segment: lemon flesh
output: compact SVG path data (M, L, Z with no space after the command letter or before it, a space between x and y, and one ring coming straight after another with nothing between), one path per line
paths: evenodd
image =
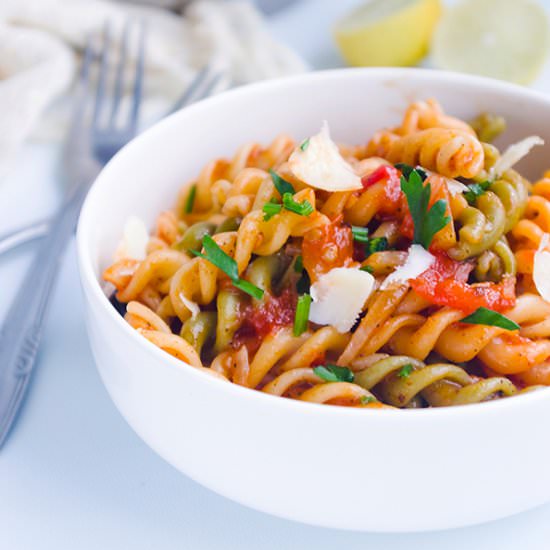
M546 59L549 45L549 26L545 10L537 2L529 0L466 0L445 12L434 34L432 47L433 63L439 68L482 75L522 84L527 84L533 81L540 71Z
M441 14L441 0L372 0L356 9L336 24L334 31L335 40L346 62L354 66L407 66L416 64L426 55L434 27Z

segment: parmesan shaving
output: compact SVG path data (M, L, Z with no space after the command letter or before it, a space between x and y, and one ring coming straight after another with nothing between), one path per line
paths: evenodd
M328 124L324 121L321 131L307 140L300 146L296 148L290 157L288 163L290 169L294 176L311 187L332 192L357 190L362 188L361 178L356 174L350 164L342 157L336 144L331 139Z
M407 258L405 264L400 266L383 281L380 288L384 290L396 283L406 283L409 279L413 279L417 277L429 268L435 262L435 258L431 253L426 250L419 244L412 244L409 249Z
M123 236L121 241L116 250L115 255L115 260L127 259L144 260L147 254L147 245L149 241L149 236L147 228L143 220L135 216L130 216L125 223L123 231Z
M420 166L416 167L420 169L427 173L429 176L434 175L444 180L446 184L448 190L451 195L454 196L462 193L468 191L468 186L465 184L455 179L443 176L435 172L430 171Z
M371 274L358 268L334 268L322 276L311 286L310 293L313 301L310 307L309 320L317 324L334 326L339 333L346 333L353 327L374 287L375 279Z
M184 296L183 292L179 292L179 298L180 298L182 302L191 313L192 314L192 318L195 318L200 312L200 308L198 304L190 300L186 297Z
M544 140L538 136L530 136L514 144L509 146L496 162L492 168L490 174L492 179L500 177L505 172L511 168L531 151L534 146L544 145Z
M550 234L545 233L542 238L538 249L534 256L533 271L533 280L538 291L542 298L548 302L550 302L550 252L546 249L550 241Z

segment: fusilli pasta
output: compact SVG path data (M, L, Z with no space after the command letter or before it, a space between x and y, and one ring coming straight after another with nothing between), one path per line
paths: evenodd
M277 137L266 149L255 142L241 147L232 159L217 159L208 164L194 181L182 187L173 209L160 213L150 237L145 258L119 257L102 275L116 289L111 300L125 312L125 320L150 342L189 365L222 380L278 396L325 404L371 408L420 408L478 403L550 385L550 304L532 276L537 257L550 232L550 172L532 185L510 166L501 175L493 172L501 153L487 142L505 128L503 120L487 114L470 124L447 114L434 99L410 104L399 126L379 131L364 145L338 147L323 133L297 144L287 136ZM300 179L292 170L300 162Z

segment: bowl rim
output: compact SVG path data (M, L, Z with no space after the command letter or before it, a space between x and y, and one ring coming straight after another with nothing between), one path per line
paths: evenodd
M422 81L447 81L465 84L475 88L482 88L540 101L547 104L550 111L550 98L541 92L513 84L485 77L454 72L414 68L348 68L317 71L254 83L238 87L197 102L165 118L144 131L121 149L106 165L94 181L82 207L78 222L76 238L80 280L85 294L91 293L86 298L97 303L116 327L147 356L153 357L169 369L186 369L188 376L195 377L204 384L211 384L212 391L225 389L234 399L261 400L291 411L310 413L346 418L358 416L372 419L374 414L381 420L391 422L393 418L402 423L406 419L416 422L422 419L439 420L458 415L467 420L471 415L486 414L501 414L503 408L514 410L528 403L535 405L549 396L550 387L514 396L465 406L431 407L415 409L380 409L333 406L284 398L222 380L201 371L160 349L133 329L115 309L102 289L99 279L95 276L91 254L88 243L94 219L92 210L96 195L109 178L104 175L109 172L109 167L137 143L153 140L171 125L178 125L188 114L206 110L212 106L239 96L253 95L264 90L272 90L306 82L312 83L352 76L379 79L413 76Z

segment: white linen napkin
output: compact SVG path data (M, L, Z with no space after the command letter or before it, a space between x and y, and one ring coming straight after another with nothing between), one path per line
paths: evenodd
M182 15L155 8L101 0L0 0L0 119L2 126L0 137L0 178L5 174L20 145L34 131L35 135L61 138L67 123L67 96L78 67L79 55L89 34L100 33L106 21L112 26L112 36L118 36L128 17L145 21L147 25L147 46L143 119L151 121L164 112L181 94L199 70L208 63L214 63L234 85L305 71L306 67L301 59L270 36L260 15L249 1L198 0L190 4Z

